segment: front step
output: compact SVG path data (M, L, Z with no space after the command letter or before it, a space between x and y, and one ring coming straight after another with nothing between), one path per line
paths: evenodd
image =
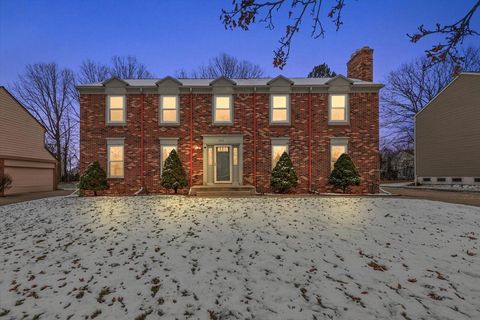
M208 185L206 186L194 186L190 188L189 195L194 196L251 196L256 194L255 187L249 185L233 186L216 186Z

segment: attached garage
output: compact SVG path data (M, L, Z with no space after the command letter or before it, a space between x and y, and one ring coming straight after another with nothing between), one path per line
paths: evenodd
M55 173L55 163L53 163L13 160L4 160L4 173L9 175L13 179L12 187L5 191L5 195L21 193L46 191L50 191L54 190L55 180L54 181Z
M4 191L0 191L0 196L5 196L22 193L51 191L56 189L57 183L57 162L54 156L49 152L45 146L45 129L5 88L0 86L0 176L7 175L12 178L12 186Z

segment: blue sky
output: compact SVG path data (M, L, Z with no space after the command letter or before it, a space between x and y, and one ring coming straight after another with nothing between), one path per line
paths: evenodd
M283 30L268 31L263 25L256 25L249 32L225 30L219 18L221 8L231 5L231 0L193 1L166 0L162 1L21 1L0 0L0 85L8 85L23 71L26 64L38 62L56 62L61 65L76 70L81 61L88 57L106 63L112 55L135 55L157 76L174 75L176 71L182 68L189 70L207 62L213 56L225 52L261 65L268 75L305 76L316 64L327 62L336 72L345 73L346 63L351 53L357 48L367 45L374 48L375 81L382 81L389 71L423 53L436 39L413 45L407 40L406 33L415 31L417 26L423 23L432 26L434 22L449 23L463 16L474 0L437 0L433 1L421 0L384 1L368 0L348 1L344 13L344 25L337 33L328 18L323 19L328 33L324 39L310 39L310 24L304 23L301 34L297 37L293 45L291 57L285 69L281 71L272 67L272 53ZM281 15L275 21L277 26L282 26L287 18ZM474 18L474 26L480 30L480 12ZM467 44L480 44L479 37L470 39ZM328 6L331 1L324 1Z

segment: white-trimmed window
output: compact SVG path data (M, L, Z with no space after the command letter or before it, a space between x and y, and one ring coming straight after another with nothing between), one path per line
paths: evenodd
M348 139L346 138L331 138L330 154L331 170L333 170L334 166L335 163L342 154L347 154L348 152Z
M111 139L107 139L107 162L108 160L107 173L109 178L124 178L124 140L120 138L113 138Z
M179 100L178 96L174 95L160 95L160 124L179 124Z
M126 97L122 95L107 95L107 124L124 124L126 121Z
M282 155L285 152L289 153L289 151L288 138L272 138L271 142L272 150L271 148L271 153L272 169L274 168Z
M289 95L285 94L271 94L270 97L270 123L275 124L290 124L290 102Z
M162 174L165 161L168 157L170 154L172 150L174 150L178 152L178 138L161 138L160 141L160 171Z
M213 110L214 124L233 124L233 113L232 96L228 95L215 95L214 98Z
M349 121L349 103L348 94L329 94L329 123L334 124L336 123L341 124L347 124Z

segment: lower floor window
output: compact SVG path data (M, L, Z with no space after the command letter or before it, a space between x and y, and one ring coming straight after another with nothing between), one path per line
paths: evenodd
M271 139L271 147L272 145L271 153L272 169L274 168L284 152L289 153L289 139L286 137L276 137Z
M331 152L330 156L331 166L331 170L333 170L334 166L334 165L338 159L342 154L344 154L348 153L348 142L349 141L344 138L333 138L331 141Z
M173 150L178 151L177 147L177 143L178 139L176 138L167 138L163 139L160 139L160 157L161 173L163 172L163 168L166 160L172 151Z
M107 147L108 169L108 178L124 178L124 144L123 140L117 139L112 139L107 141Z
M287 145L276 145L272 146L272 168L274 168L279 160L283 153L286 152L288 153L288 149Z

